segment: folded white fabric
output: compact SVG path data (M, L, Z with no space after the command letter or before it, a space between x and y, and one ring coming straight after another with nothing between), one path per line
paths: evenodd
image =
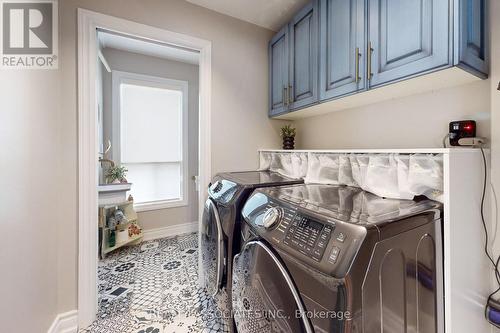
M410 159L408 181L411 192L421 195L424 195L429 198L438 201L443 202L443 161L441 156L436 156L428 154L427 155L419 154L410 155Z
M366 188L366 178L367 170L369 162L369 155L365 154L361 154L357 155L353 154L349 156L351 164L353 178L355 185L352 186L357 186L362 188Z
M259 170L268 170L279 173L285 176L296 179L301 179L305 177L307 172L308 162L308 157L307 153L295 153L297 152L284 153L260 152L260 163Z
M443 202L443 165L442 156L429 154L350 154L311 152L307 153L260 152L260 164L261 170L271 170L292 178L304 178L305 183L318 184L345 185L359 187L366 191L373 193L381 197L399 199L411 199L419 195L424 195L431 199Z
M382 197L404 199L412 199L414 195L405 191L399 186L398 173L398 163L394 155L395 154L376 154L370 156L365 178L365 183L362 188L367 191Z
M339 156L339 175L338 179L340 184L344 184L350 186L357 186L357 184L355 180L354 179L352 165L351 161L351 157L343 154Z
M325 184L331 184L333 185L340 184L339 179L340 165L339 156L341 155L337 154L309 153L308 160L308 164L307 173L304 179L306 183Z
M293 173L293 177L292 178L302 179L306 177L308 168L308 154L306 153L293 153L292 156Z
M272 159L275 154L271 152L269 152L261 151L259 154L259 169L257 170L261 171L270 170L271 164Z

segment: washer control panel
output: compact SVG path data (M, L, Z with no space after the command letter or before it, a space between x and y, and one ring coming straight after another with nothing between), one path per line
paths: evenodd
M334 227L330 226L300 215L296 215L288 229L283 243L288 246L306 255L311 257L316 261L320 261L330 240L331 235Z
M279 252L281 251L295 258L301 262L329 275L339 278L344 277L347 273L365 239L367 232L365 227L332 218L304 208L297 204L277 199L268 195L266 189L259 189L254 192L246 202L242 210L242 216L246 222L243 226L248 226L256 237L262 238Z

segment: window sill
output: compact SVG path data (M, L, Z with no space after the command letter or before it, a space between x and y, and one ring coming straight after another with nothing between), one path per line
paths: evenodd
M157 210L172 208L183 207L188 206L187 200L166 200L164 201L148 202L142 203L138 203L134 204L134 208L136 212L152 211Z

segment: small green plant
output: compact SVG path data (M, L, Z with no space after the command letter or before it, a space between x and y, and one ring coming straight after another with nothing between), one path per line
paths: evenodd
M296 134L296 129L290 125L286 125L281 128L281 136L284 138L294 138Z
M106 173L106 178L108 183L112 183L116 181L117 180L121 182L126 182L125 178L128 171L124 166L113 166L108 169Z

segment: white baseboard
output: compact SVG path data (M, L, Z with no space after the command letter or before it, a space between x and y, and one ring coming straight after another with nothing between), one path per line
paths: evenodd
M157 239L174 236L182 234L195 232L198 231L198 221L194 222L175 225L165 227L161 228L157 228L143 231L144 235L143 241L147 241Z
M47 332L48 333L76 333L78 330L78 314L77 310L73 310L65 313L58 314Z

